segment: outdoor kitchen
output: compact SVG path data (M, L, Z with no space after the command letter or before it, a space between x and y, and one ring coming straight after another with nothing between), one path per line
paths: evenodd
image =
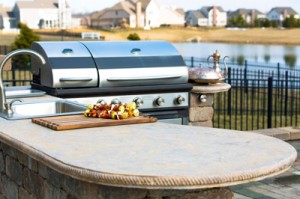
M227 74L226 55L222 59L218 50L207 59L213 58L213 67L188 69L182 57L171 43L163 41L96 41L68 42L33 42L31 49L24 49L11 52L1 60L0 73L4 65L11 57L21 54L31 55L32 60L31 70L33 77L31 85L22 87L4 87L2 78L0 82L1 96L0 133L1 151L0 160L1 180L2 193L8 198L159 198L234 198L229 186L260 180L277 175L289 169L297 157L297 152L292 146L278 139L254 133L212 128L213 102L215 93L229 91L230 85L223 82ZM109 107L109 114L116 114L106 119L101 117L100 113L94 117L83 113L99 107ZM124 118L123 112L137 110L132 117ZM278 151L273 153L275 147Z

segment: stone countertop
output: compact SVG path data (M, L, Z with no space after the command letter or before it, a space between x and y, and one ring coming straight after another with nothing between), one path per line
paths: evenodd
M210 84L209 85L193 83L193 89L190 91L193 93L198 93L205 94L209 93L211 94L223 92L227 92L231 87L232 86L226 83L222 83Z
M12 121L0 119L0 139L7 144L25 153L55 170L78 179L99 184L126 187L134 187L152 189L187 189L221 187L258 180L278 174L287 170L295 160L297 154L294 148L288 144L278 139L258 134L243 132L200 127L184 126L161 123L141 124L121 126L92 128L64 131L55 131L33 123L29 120L18 120Z

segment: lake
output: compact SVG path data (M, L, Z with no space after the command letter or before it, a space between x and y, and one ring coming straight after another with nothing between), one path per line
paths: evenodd
M280 63L282 67L284 65L288 68L295 68L300 69L300 46L269 45L247 44L239 44L217 43L174 43L174 45L178 50L180 54L184 57L189 57L206 58L210 55L212 55L217 49L220 53L222 58L225 56L229 56L231 62L241 62L243 63L245 59L250 63L268 64L273 64Z

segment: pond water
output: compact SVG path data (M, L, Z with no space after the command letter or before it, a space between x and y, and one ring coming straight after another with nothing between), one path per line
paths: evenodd
M180 54L184 57L189 57L206 58L211 55L217 50L221 53L221 57L229 56L232 62L244 62L245 59L250 63L270 64L272 63L274 64L279 63L289 68L295 68L300 69L300 46L274 45L243 44L212 43L174 43L174 45L178 50Z

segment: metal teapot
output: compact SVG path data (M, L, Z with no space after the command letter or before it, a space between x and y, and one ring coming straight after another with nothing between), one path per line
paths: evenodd
M211 55L207 58L208 68L201 68L203 67L197 68L193 68L189 69L189 79L195 82L200 83L207 83L205 84L212 83L219 83L224 82L228 72L228 69L225 60L225 59L230 57L226 56L223 58L223 62L225 67L225 73L223 73L220 67L219 62L220 58L220 54L217 50L213 55ZM212 56L214 62L214 66L212 67L209 66L209 61Z

